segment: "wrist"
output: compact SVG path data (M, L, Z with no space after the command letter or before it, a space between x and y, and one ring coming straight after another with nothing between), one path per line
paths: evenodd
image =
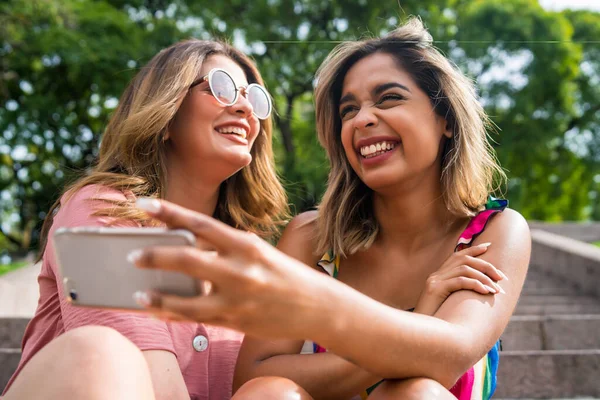
M349 311L353 295L355 291L346 285L334 280L330 278L319 292L319 298L320 310L319 310L316 324L317 330L313 334L315 342L325 348L330 349L335 345L339 345L341 340L345 337L353 325L354 313Z

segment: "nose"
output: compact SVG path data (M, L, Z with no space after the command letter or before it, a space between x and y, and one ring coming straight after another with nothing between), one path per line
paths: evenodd
M372 127L376 127L378 124L378 119L374 113L373 113L369 107L362 107L354 118L353 121L354 125L354 129L358 130Z
M253 107L247 98L247 96L245 88L240 88L240 92L237 100L230 108L234 113L238 115L242 115L243 117L247 118L251 116L253 111Z

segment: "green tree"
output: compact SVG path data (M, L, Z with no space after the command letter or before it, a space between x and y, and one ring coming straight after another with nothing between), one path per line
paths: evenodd
M226 2L171 0L6 0L0 4L0 105L0 185L0 234L16 248L27 249L36 243L37 226L66 183L84 170L95 159L101 134L121 92L136 71L159 50L185 37L226 38L254 56L274 97L276 108L275 146L279 168L297 212L315 205L323 192L329 166L316 138L312 93L316 69L337 42L388 32L409 15L419 15L431 30L437 46L477 82L483 104L499 128L499 135L493 135L499 157L510 176L508 195L513 206L529 218L552 220L600 218L600 49L596 40L600 35L600 13L585 11L546 12L535 0L466 0L379 2L364 0L231 0Z
M592 76L598 77L597 45L587 45L581 41L594 40L594 22L597 31L598 13L584 13L588 19L584 22L579 13L544 11L535 0L491 0L468 2L458 8L456 44L451 51L459 65L463 66L477 81L487 110L500 130L500 134L494 137L498 144L497 149L501 163L507 169L511 179L508 194L513 206L529 218L548 220L576 220L585 218L594 170L598 173L590 153L593 144L591 140L582 147L578 145L586 131L596 130L599 119L597 113L598 88L591 85ZM574 30L573 24L578 19L581 28ZM584 73L584 66L591 74Z
M166 19L148 21L141 18L132 18L131 13L103 1L87 1L11 0L0 5L0 29L2 40L0 51L0 103L6 104L0 111L0 191L4 192L0 214L17 216L12 232L7 231L7 224L0 225L0 231L14 245L21 249L28 249L36 239L34 235L50 205L73 175L78 174L94 160L102 132L111 111L117 104L118 97L138 66L161 48L181 37L181 33L175 26L175 21Z

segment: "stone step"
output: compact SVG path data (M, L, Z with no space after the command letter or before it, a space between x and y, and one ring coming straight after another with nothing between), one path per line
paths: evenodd
M8 349L0 348L0 394L3 392L5 387L12 375L16 369L20 360L21 354L20 349Z
M549 291L553 291L562 292L564 291L575 295L579 294L576 287L566 283L562 283L557 281L550 277L544 277L546 278L531 281L526 279L525 285L524 283L522 294L527 294L531 291L545 289Z
M515 315L540 315L563 314L600 314L600 300L594 297L577 294L567 294L563 293L557 294L540 294L522 293L515 311ZM548 287L543 290L552 290ZM535 289L540 290L541 288Z
M600 306L600 301L592 296L565 295L523 295L519 298L518 305L522 306L537 305L571 305L575 304L588 305L596 305Z
M545 316L555 314L600 314L600 305L596 304L590 304L586 305L578 304L555 304L545 305L518 305L513 315L541 315Z
M545 351L501 351L497 389L494 398L528 398L535 399L589 397L600 397L600 350L549 350Z
M0 348L20 348L25 329L29 321L29 318L0 318Z
M528 288L524 288L520 296L527 296L531 295L535 296L552 295L573 296L578 294L576 289L567 287L555 287L539 286L541 287Z
M562 287L567 286L571 287L572 285L557 277L547 272L530 265L524 284L524 288L545 286L550 287L555 287L559 288Z
M600 313L590 315L553 315L539 316L535 315L513 316L502 336L502 346L505 351L565 350L600 349Z
M564 283L557 281L554 277L547 275L542 275L542 274L531 276L531 274L528 274L525 282L523 286L524 289L540 287L551 287L560 288L565 286Z
M16 369L20 360L21 354L21 341L28 322L30 318L0 318L0 394L3 391L10 378Z

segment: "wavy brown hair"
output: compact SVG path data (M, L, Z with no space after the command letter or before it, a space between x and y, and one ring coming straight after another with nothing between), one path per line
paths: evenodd
M344 77L351 67L360 60L375 53L390 54L400 67L408 73L416 83L428 96L436 113L445 118L452 132L452 138L447 140L443 152L441 181L444 201L449 211L457 217L474 216L485 204L488 195L501 187L506 177L498 163L493 149L487 139L487 129L492 126L478 99L473 83L433 46L431 37L418 18L411 18L403 25L383 37L342 43L331 52L317 72L317 84L315 94L316 121L319 140L327 152L331 167L326 191L319 208L317 252L321 254L331 249L337 254L344 256L370 246L376 238L379 228L372 206L372 190L363 183L347 161L341 141L341 120L338 112Z
M224 42L191 39L177 43L159 52L133 79L123 94L103 134L98 160L89 173L64 189L65 200L87 185L98 184L121 191L126 191L136 196L159 198L164 197L167 185L166 160L164 140L168 127L178 110L191 85L198 77L205 58L214 55L223 55L231 59L241 67L250 83L264 84L260 73L249 57ZM272 119L261 120L260 131L251 150L252 162L222 183L214 217L234 227L254 232L265 238L272 238L288 215L287 197L275 171L272 143ZM112 206L98 211L96 215L110 216L119 219L133 220L143 225L151 224L146 214L134 207L133 200L111 202ZM60 206L60 197L51 208L42 228L40 258L43 254L54 216Z

